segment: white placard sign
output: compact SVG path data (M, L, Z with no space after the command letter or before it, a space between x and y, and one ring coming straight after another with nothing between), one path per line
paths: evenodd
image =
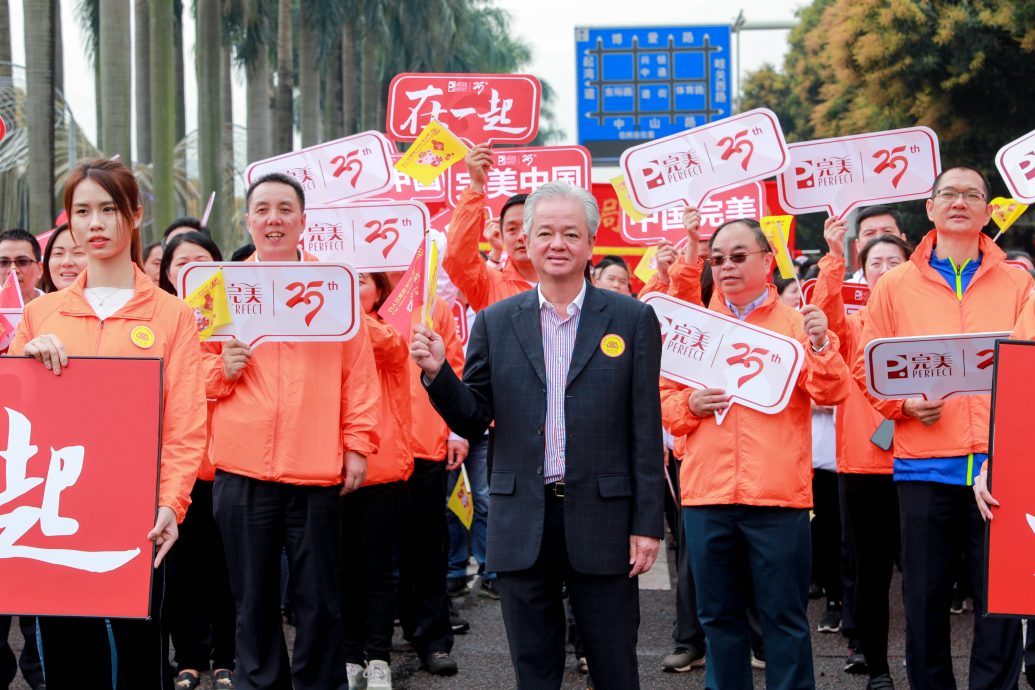
M805 355L802 345L795 339L758 327L655 291L643 297L642 301L654 308L660 322L663 338L661 372L666 377L695 388L722 388L731 396L730 405L721 414L716 412L716 421L721 424L732 405L737 404L768 414L776 414L785 409L795 388Z
M1001 148L996 155L996 164L999 171L1010 191L1013 199L1026 204L1035 204L1035 130L1025 135Z
M215 341L226 341L235 337L252 347L261 342L302 342L343 341L351 339L359 330L358 272L344 263L290 262L245 262L233 263L199 262L188 264L181 269L178 282L180 295L189 295L222 267L232 324L217 328L209 339Z
M246 181L249 187L263 175L276 172L287 174L298 180L304 190L307 206L327 205L378 194L395 185L395 171L392 165L391 153L394 149L385 136L377 131L369 131L256 162L251 163L246 170Z
M359 272L401 271L407 269L430 224L429 212L422 203L413 201L401 202L357 202L335 207L312 207L306 209L306 227L300 239L303 249L323 261L345 262Z
M824 212L841 219L855 206L897 202L930 197L935 179L942 169L937 135L930 128L919 126L902 129L789 144L791 164L777 179L781 204L790 213Z
M902 399L922 397L927 400L938 400L960 395L989 394L992 388L996 340L1010 337L1008 331L982 333L876 339L868 344L864 351L867 386L873 396L880 399Z
M772 176L782 171L788 165L789 157L780 124L775 114L767 109L756 109L628 149L621 155L620 164L633 204L646 214L675 205L699 206L710 193Z

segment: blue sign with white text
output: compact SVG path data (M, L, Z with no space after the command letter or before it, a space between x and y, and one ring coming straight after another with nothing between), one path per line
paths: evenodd
M660 138L726 117L732 113L730 36L732 29L728 26L614 28L576 28L577 91L579 143L589 149L595 162L616 162L624 150L645 141Z

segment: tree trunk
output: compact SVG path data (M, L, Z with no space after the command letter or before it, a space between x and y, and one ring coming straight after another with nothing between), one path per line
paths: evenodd
M181 0L173 0L173 10L174 14L173 23L174 57L175 119L175 139L178 144L186 137L185 100L185 70L182 15L183 9Z
M100 13L99 59L103 81L102 97L104 102L103 136L104 152L109 157L119 155L122 162L128 167L132 167L131 132L131 69L132 65L131 44L128 38L131 34L131 5L129 0L100 0ZM43 3L36 2L36 12Z
M151 152L150 158L153 164L152 240L175 219L177 212L174 179L174 149L177 142L175 118L168 116L174 107L176 94L174 55L174 34L169 31L169 27L174 24L174 7L166 0L149 0L149 73L151 81L148 91L149 106L148 110L149 120Z
M150 92L152 77L150 70L150 34L149 7L151 0L135 0L135 44L134 48L135 66L136 137L137 160L147 165L152 162L152 147L151 138L153 124L151 120L151 99ZM171 23L171 12L162 12L168 15Z
M290 152L293 148L294 119L293 114L293 53L291 0L278 0L277 72L273 128L274 154Z
M342 111L342 38L340 34L335 38L327 57L325 67L320 71L324 75L323 114L322 120L323 124L321 139L324 141L334 140L343 136Z
M380 83L380 73L376 42L369 31L364 31L361 41L361 130L382 129L377 123L378 105L378 94Z
M60 0L52 0L53 24L54 60L54 90L64 96L63 42L62 37L62 29Z
M319 94L320 76L317 70L317 33L311 22L311 1L302 0L300 7L299 52L299 75L301 144L303 148L319 144Z
M355 36L355 23L351 18L347 18L342 27L342 101L343 129L345 135L350 135L358 131L359 99Z
M53 4L48 0L43 2L24 0L24 16L33 20L24 22L24 36L26 49L26 115L28 122L29 148L28 174L29 192L29 229L35 233L43 232L51 228L54 217L54 84L54 46L52 40Z
M11 48L11 34L9 4L7 0L0 0L0 87L10 86L11 82L12 71L11 66L12 57Z
M220 50L221 58L221 86L222 108L221 143L222 148L221 159L221 186L218 190L212 213L216 213L217 209L224 223L224 238L237 244L237 238L233 236L236 231L230 221L234 188L234 149L232 75L232 48L228 45L223 45Z
M198 155L201 201L203 205L212 191L216 191L218 196L222 190L222 135L223 123L221 87L221 0L196 0L196 53L198 96ZM214 205L207 223L218 245L227 246L228 234L220 209L221 205Z
M247 112L246 117L247 131L247 159L249 164L269 157L271 152L270 108L271 104L269 81L269 65L268 52L266 46L260 46L251 64L246 65L247 91Z

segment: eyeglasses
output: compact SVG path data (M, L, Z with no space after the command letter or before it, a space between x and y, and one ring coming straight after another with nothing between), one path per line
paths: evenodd
M736 252L728 256L718 255L711 256L707 259L711 266L716 267L722 267L728 259L732 264L741 264L745 262L750 255L761 253L767 253L767 250L760 250L752 252Z
M958 198L963 198L967 204L979 204L984 202L986 197L983 193L970 191L965 192L948 189L942 189L934 193L934 198L950 203L955 202Z
M25 268L38 263L35 259L24 257L19 257L15 259L5 258L0 258L0 269L10 269L12 265L16 266L18 268Z

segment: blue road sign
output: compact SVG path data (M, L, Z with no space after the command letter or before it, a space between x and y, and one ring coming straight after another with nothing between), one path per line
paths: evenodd
M660 138L726 117L732 112L731 80L730 26L686 26L682 27L596 28L576 27L576 45L579 143L589 149L595 162L616 162L625 149L648 140Z

